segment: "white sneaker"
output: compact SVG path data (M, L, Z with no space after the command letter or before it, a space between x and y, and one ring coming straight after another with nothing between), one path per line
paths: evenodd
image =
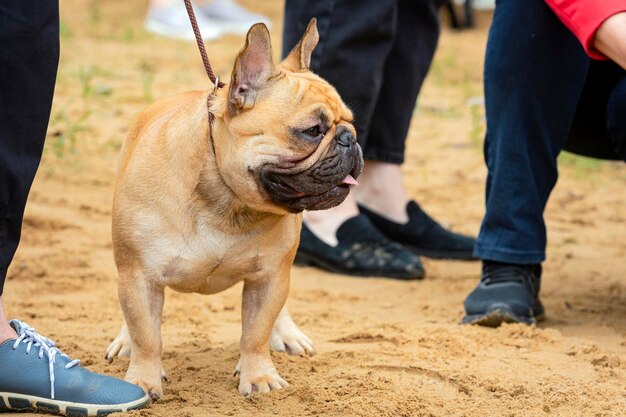
M147 14L144 24L145 29L153 33L163 36L178 39L191 40L195 40L195 36L185 7L183 1L177 1L163 7L153 8L149 8ZM216 39L225 33L214 23L200 12L197 7L194 7L197 23L204 40L212 40Z
M248 10L244 7L240 5L234 0L214 0L206 5L197 7L206 17L224 33L246 34L250 27L256 23L263 23L270 27L270 22L269 18L261 14L255 13Z

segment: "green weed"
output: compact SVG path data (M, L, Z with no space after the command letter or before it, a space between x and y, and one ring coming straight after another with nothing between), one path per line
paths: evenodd
M87 98L91 94L92 90L91 84L94 73L94 66L89 66L85 67L81 66L79 69L79 77L82 89L82 94L81 94L83 98Z
M121 36L121 40L126 43L131 43L136 40L135 39L135 34L133 28L129 26L126 26L122 31Z
M153 89L154 75L155 71L153 67L145 61L142 61L140 68L142 76L143 96L145 101L149 102L153 102Z
M588 178L592 175L597 173L602 168L606 166L609 162L593 158L578 155L564 151L559 156L558 161L561 166L570 167L574 169L575 175L578 178Z
M111 72L103 70L96 66L89 66L83 67L82 65L79 69L79 77L82 89L82 97L87 98L93 95L102 96L107 96L112 95L113 89L109 84L103 83L94 84L94 78L98 77L103 78L110 78L114 76Z
M101 13L100 9L99 0L91 0L89 4L89 17L92 24L98 24L101 20Z
M59 30L60 38L65 40L69 39L73 37L73 32L69 25L64 21L60 19L59 26Z
M52 120L52 124L58 126L57 128L52 130L51 136L54 138L50 145L53 152L59 158L63 158L67 152L76 153L77 135L79 132L87 130L86 122L92 112L88 110L83 111L78 118L72 119L65 108L56 113Z

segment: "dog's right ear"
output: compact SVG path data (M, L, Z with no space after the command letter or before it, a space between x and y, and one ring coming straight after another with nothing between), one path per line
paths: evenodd
M308 71L309 69L312 54L319 41L319 34L317 29L316 18L312 18L309 23L307 29L298 43L290 52L284 60L282 64L285 68L295 72L299 72Z
M266 25L262 23L257 23L251 27L247 34L245 45L239 53L236 59L233 70L229 87L229 102L238 110L244 110L253 107L259 90L263 88L271 77L278 71L273 59L270 35Z

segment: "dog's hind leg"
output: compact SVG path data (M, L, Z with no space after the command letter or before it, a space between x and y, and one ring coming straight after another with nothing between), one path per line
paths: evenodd
M125 379L140 386L155 400L162 396L162 383L163 371L161 359L162 350L161 329L161 322L164 299L164 287L155 283L142 273L134 273L124 274L120 273L119 297L131 341L130 362Z
M291 318L286 306L284 306L280 312L277 318L272 331L270 341L270 346L275 350L281 352L286 352L292 355L302 355L306 353L311 356L315 355L315 350L313 344L310 340L298 327Z

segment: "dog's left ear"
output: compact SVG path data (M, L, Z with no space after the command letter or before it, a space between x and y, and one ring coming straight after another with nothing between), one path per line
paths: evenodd
M229 87L229 101L237 110L244 110L253 107L258 93L268 82L271 77L278 71L273 59L270 35L266 26L262 23L257 23L251 27L247 34L246 42L236 59L233 70Z
M319 35L316 23L316 18L312 18L304 34L299 42L291 51L285 59L282 64L287 69L296 72L301 72L308 71L310 65L311 57L313 51L317 45L319 40Z

